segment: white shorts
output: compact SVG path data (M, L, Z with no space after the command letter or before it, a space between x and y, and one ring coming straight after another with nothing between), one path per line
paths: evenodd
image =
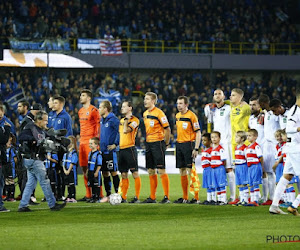
M264 172L271 173L273 173L273 169L272 168L275 162L276 149L276 145L273 143L269 141L265 141L264 145L263 146L263 158L264 164L263 166Z
M285 165L283 170L283 174L293 174L295 176L300 176L300 153L287 153Z
M232 168L234 167L232 163L232 156L231 143L220 143L221 145L224 149L226 156L226 164L225 168Z

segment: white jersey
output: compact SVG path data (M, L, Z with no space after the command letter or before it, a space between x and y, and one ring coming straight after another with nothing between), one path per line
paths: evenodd
M264 140L264 131L263 118L260 114L259 116L251 115L249 119L249 123L248 125L250 129L256 129L258 133L257 143L261 146L263 146Z
M266 113L265 111L264 122L264 134L265 140L271 142L275 144L276 146L277 142L275 138L275 133L279 128L280 130L279 117L275 115L274 115L272 111L267 111Z
M287 124L286 128L287 136L287 141L286 145L285 150L287 153L300 153L300 132L297 132L297 128L300 127L300 107L296 105L294 105L290 110L287 119Z
M217 106L213 112L212 116L213 130L221 133L221 139L220 143L222 144L226 144L230 143L231 139L231 129L230 114L231 110L230 105L226 104L223 105L223 106L219 108Z
M287 118L289 110L287 109L286 109L284 114L280 115L279 116L280 129L285 129L287 124Z

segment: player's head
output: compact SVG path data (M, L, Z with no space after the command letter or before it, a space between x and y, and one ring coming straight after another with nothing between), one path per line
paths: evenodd
M235 136L235 141L237 144L241 144L245 142L247 139L247 135L245 131L238 131Z
M25 115L28 113L30 105L29 102L25 101L20 101L22 102L19 102L17 107L17 111L19 114L24 116Z
M54 102L53 96L50 96L48 100L48 105L49 109L51 109L52 111L53 107L53 100Z
M68 136L69 140L70 138L70 143L68 147L68 150L71 151L75 149L77 152L77 142L76 137L71 135L72 136Z
M202 135L202 144L207 148L211 146L211 135L210 133L206 133Z
M258 98L256 97L251 97L249 101L249 103L251 110L251 114L258 115L260 112L261 107L260 106L258 100Z
M262 109L266 109L269 108L270 99L268 95L264 94L263 94L259 96L259 105L260 105Z
M232 88L230 99L231 103L235 105L239 104L242 100L244 95L244 91L243 90L238 88L234 88L233 90Z
M219 145L221 138L221 133L217 131L213 131L211 134L211 140L214 145Z
M39 127L43 129L47 129L48 119L48 115L45 111L41 110L40 110L36 113L35 118L35 124Z
M250 143L254 143L256 140L258 136L258 133L256 129L249 129L247 133L247 139Z
M219 89L217 89L214 91L214 95L213 98L214 102L218 103L222 103L224 101L225 97L223 90Z
M287 142L287 134L285 129L283 129L280 131L283 142Z
M101 102L99 106L99 112L100 116L106 117L111 111L112 113L112 105L110 101L106 100L105 100Z
M144 101L144 106L146 109L153 108L153 106L155 106L157 102L157 94L153 92L148 92L145 94Z
M90 139L89 142L89 146L92 151L98 150L97 149L100 143L100 141L98 137L94 137Z
M179 96L177 99L177 108L179 112L186 112L188 108L189 104L189 98L185 96Z
M2 119L5 113L5 108L3 104L0 104L0 121Z
M284 107L283 109L282 104L280 100L278 99L272 99L270 102L269 107L270 105L270 108L272 111L274 115L278 116L284 113Z
M10 133L9 138L6 144L6 147L9 148L13 145L17 144L16 143L16 138L14 134L12 133Z
M54 96L53 99L53 103L52 110L56 111L60 111L64 108L65 102L65 98L62 96Z
M278 143L282 143L283 142L282 133L281 135L282 130L281 129L277 130L274 134L274 136L276 140Z
M83 104L90 103L92 99L92 92L88 89L83 89L80 94L80 103Z
M121 113L122 115L126 115L130 113L132 113L133 109L133 106L131 101L124 101L122 104L121 109Z

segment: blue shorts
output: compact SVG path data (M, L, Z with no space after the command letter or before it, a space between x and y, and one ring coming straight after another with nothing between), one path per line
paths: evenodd
M236 184L237 185L247 185L249 180L248 173L248 167L246 163L243 164L235 165Z
M227 180L225 167L223 165L212 169L212 188L219 188L227 186Z
M262 167L260 163L256 164L254 164L249 167L248 166L249 182L249 187L257 185L262 184Z
M277 167L275 172L276 174L276 183L278 183L283 174L283 167L284 169L283 163L279 163Z
M203 169L203 178L202 187L205 188L213 188L212 183L212 169L211 167L207 167Z
M293 177L289 183L290 184L298 183L299 181L299 177L297 176L293 176Z

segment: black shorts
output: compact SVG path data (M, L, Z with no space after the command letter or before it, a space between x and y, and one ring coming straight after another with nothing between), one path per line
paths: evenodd
M146 168L149 169L165 169L165 154L166 146L165 141L160 141L156 142L146 142Z
M88 173L88 187L99 186L100 186L101 183L100 178L101 180L101 175L100 170L98 176L99 177L94 177L94 175L95 171L93 171L89 170Z
M102 154L102 164L101 171L106 171L113 172L118 171L118 166L117 153L115 152L111 152L108 154Z
M52 167L48 168L47 169L47 175L50 181L50 184L54 185L57 184L57 173L56 168Z
M125 172L127 173L130 169L132 173L133 172L138 171L137 152L136 147L129 147L131 148L120 149L119 156L119 170L121 173Z
M192 164L193 160L192 156L192 152L194 148L195 144L194 142L187 142L185 143L176 143L176 168L192 168Z
M65 185L77 185L77 177L75 173L73 172L75 171L72 171L68 174L70 175L64 175Z

